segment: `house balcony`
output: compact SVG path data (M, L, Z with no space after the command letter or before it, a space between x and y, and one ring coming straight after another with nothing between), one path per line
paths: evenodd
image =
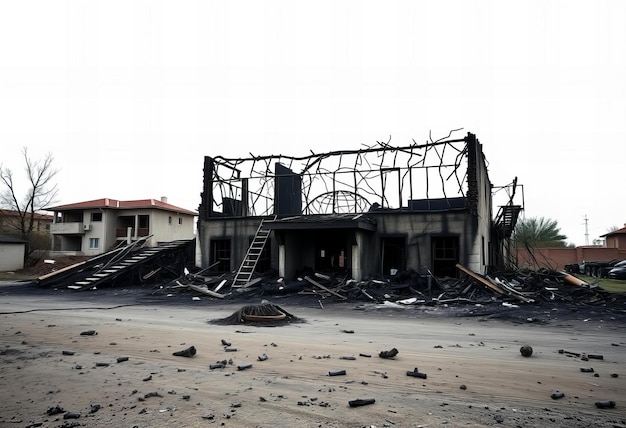
M64 223L52 223L50 226L50 233L53 235L69 235L84 234L87 229L90 225L86 225L82 222L66 222Z

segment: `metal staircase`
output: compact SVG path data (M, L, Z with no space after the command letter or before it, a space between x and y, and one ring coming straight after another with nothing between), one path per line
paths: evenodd
M262 220L258 228L250 246L234 278L232 286L234 288L239 288L245 286L251 279L271 231L268 229L264 228L264 220Z

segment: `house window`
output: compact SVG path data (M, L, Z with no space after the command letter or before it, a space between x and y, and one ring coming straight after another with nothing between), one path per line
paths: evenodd
M433 267L432 272L435 276L442 277L448 277L457 278L457 273L456 265L458 262L458 255L459 241L458 237L433 237L431 242L432 246L432 259Z
M101 222L102 220L102 212L92 212L91 215L91 222Z
M210 254L211 259L210 261L210 265L216 264L213 269L218 273L223 273L230 272L231 268L231 243L230 239L212 239L210 246L211 251Z
M183 221L182 223L182 219L180 216L178 219L178 224L181 225L182 225Z
M92 249L98 249L99 247L99 238L89 238L89 248Z
M168 216L168 224L170 224L171 226L172 222L172 217L170 216Z

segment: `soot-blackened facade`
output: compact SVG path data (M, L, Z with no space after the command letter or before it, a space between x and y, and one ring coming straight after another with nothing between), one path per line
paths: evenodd
M203 266L218 272L237 272L245 259L260 225L271 232L255 262L257 273L273 269L288 281L307 269L344 275L355 280L391 275L396 271L428 269L435 276L457 276L456 264L460 263L476 272L486 273L493 268L501 268L507 259L508 241L521 207L513 204L513 197L501 207L495 219L492 214L492 190L482 146L473 134L469 133L463 138L438 140L398 147L382 142L356 150L346 150L296 157L281 155L255 156L233 159L206 156L204 162L204 182L199 211L198 234Z

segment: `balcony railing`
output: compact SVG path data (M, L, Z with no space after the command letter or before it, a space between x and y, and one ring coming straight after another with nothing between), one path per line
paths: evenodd
M81 222L68 222L66 223L52 223L50 226L50 233L59 235L68 234L85 234L85 225Z
M117 228L116 231L116 238L122 238L127 237L128 233L128 228ZM149 236L149 228L137 228L137 237L144 237ZM135 236L135 228L131 228L131 231L130 236L133 237Z

